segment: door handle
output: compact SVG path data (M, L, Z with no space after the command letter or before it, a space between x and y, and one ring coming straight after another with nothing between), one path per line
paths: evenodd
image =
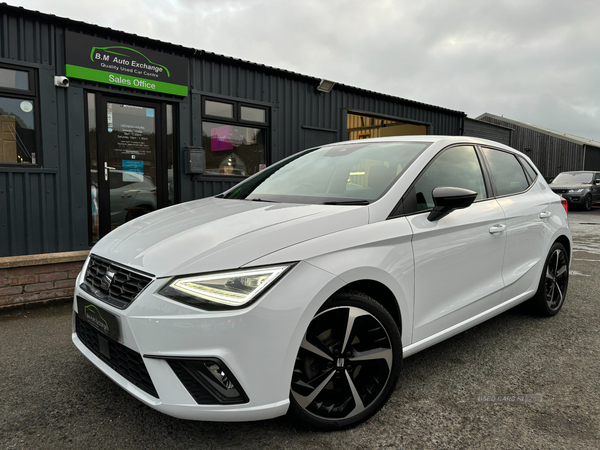
M548 218L552 216L552 213L549 211L542 211L541 213L540 211L539 217L543 219L546 218Z
M506 229L506 225L502 224L496 224L498 225L493 225L489 230L490 234L497 234L505 231Z
M108 162L104 162L105 182L106 180L107 182L109 178L108 173L109 170L115 170L115 168L113 167L109 167L107 163Z

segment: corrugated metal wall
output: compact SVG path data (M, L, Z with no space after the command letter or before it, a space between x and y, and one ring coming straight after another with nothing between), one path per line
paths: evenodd
M41 142L42 168L14 167L0 167L0 257L6 256L79 250L89 248L88 233L84 94L86 89L156 100L167 100L176 105L178 121L178 144L180 155L187 146L202 146L201 109L203 96L215 96L267 106L270 112L269 149L269 163L273 163L302 149L321 138L326 141L346 139L346 115L348 111L379 115L425 124L432 134L459 135L464 114L349 87L337 85L328 95L316 91L317 79L199 51L194 57L191 50L93 26L0 4L0 62L35 68L38 73L38 95L41 118ZM65 64L64 33L66 29L151 49L188 57L190 61L190 96L183 98L148 94L75 80L67 90L53 86L53 75L63 75ZM179 200L184 201L211 196L228 189L240 180L184 175L182 157L179 157Z
M507 145L511 146L511 129L490 123L468 118L465 118L464 129L463 135L467 136L476 137L487 139Z
M37 69L38 78L37 93L41 132L40 152L42 160L42 168L29 167L25 165L0 167L0 257L7 256L81 250L89 249L87 213L88 203L84 108L84 87L106 89L94 83L72 82L68 89L54 87L53 80L54 75L64 75L65 61L64 33L67 28L73 31L93 27L43 15L0 4L0 62ZM96 27L99 36L108 37L105 30ZM127 92L123 89L110 89L116 93ZM119 33L120 41L126 35ZM137 92L135 96L145 96ZM138 39L134 44L141 45Z
M41 152L44 168L29 168L25 165L0 169L0 256L41 253L87 249L87 221L81 221L80 212L86 213L87 203L85 192L86 180L84 126L83 119L83 92L76 89L56 89L53 85L56 65L61 64L64 68L64 54L56 48L63 48L62 31L51 23L43 23L25 15L16 16L5 10L5 6L0 6L0 62L15 63L37 69L39 81L37 87L41 120Z
M585 152L585 161L583 169L586 170L600 171L600 148L586 145Z
M479 120L488 122L507 127L512 129L512 136L510 145L514 148L523 152L530 158L546 178L553 178L561 172L567 171L582 170L584 154L583 146L563 139L511 123L487 116L482 116Z
M335 135L335 140L346 140L346 114L350 111L380 115L429 125L430 134L459 135L464 114L460 113L337 85L328 94L321 94L316 89L319 80L275 71L265 68L207 54L195 59L191 76L194 92L192 120L194 124L190 131L189 141L199 146L202 138L199 112L201 95L216 95L231 99L243 99L269 106L271 114L270 164L310 146L313 142L306 142L306 127L317 128ZM218 185L197 176L191 186L184 180L182 188L182 199L204 197L218 193L220 188L227 186L226 181L219 181Z

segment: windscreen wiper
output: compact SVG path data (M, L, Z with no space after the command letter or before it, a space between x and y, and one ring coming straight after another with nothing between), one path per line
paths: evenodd
M258 202L266 202L279 203L278 201L262 199L260 198L253 198L251 199L245 199L248 200Z
M324 205L368 205L370 201L364 200L349 200L347 201L333 201L323 202Z

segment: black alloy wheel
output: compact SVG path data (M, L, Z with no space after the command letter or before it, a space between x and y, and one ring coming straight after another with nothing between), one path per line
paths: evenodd
M592 198L591 194L588 193L584 199L584 210L586 211L590 211L592 206Z
M532 299L532 305L537 313L543 316L554 316L562 307L567 293L569 274L569 257L563 245L559 243L555 243L552 247L548 255L536 294Z
M327 430L349 428L366 420L380 409L392 393L400 372L402 360L402 349L400 333L398 327L388 312L370 297L358 292L349 292L334 295L314 317L306 332L297 355L291 385L291 413L311 427Z

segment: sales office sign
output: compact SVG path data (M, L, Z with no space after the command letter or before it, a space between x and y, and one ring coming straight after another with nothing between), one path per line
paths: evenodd
M183 96L188 96L188 60L184 58L81 34L67 31L66 36L66 76L74 78L143 90Z

